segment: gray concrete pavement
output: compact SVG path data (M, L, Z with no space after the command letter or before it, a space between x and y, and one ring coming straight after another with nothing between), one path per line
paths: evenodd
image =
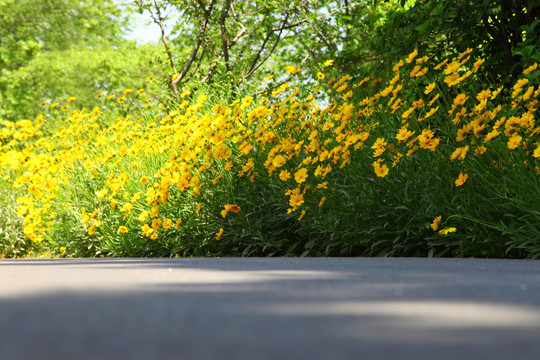
M515 360L540 359L540 261L460 259L362 258L208 258L204 259L90 259L58 260L0 260L0 360L37 359L128 359L296 359L510 359Z

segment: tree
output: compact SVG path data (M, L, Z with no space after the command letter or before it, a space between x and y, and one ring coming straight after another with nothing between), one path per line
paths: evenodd
M387 0L381 6L388 6L384 22L368 37L369 47L380 62L386 63L408 53L415 48L432 55L454 53L470 48L475 49L479 55L486 59L484 66L494 77L495 81L510 82L527 66L540 61L539 43L540 39L540 0L417 0L406 6L405 1L398 5ZM352 50L359 46L351 46Z
M264 1L199 0L195 1L179 0L160 1L156 0L136 0L140 12L147 11L153 20L162 30L162 41L169 69L170 85L177 97L182 85L190 81L197 83L210 83L216 79L231 85L238 85L257 77L261 69L269 72L288 63L300 66L319 54L335 53L339 46L333 39L337 29L333 16L358 5L351 5L346 2L322 0L316 1L297 0L287 1L282 0ZM176 14L179 19L171 35L167 36L163 24L171 14Z
M87 108L96 103L95 95L100 92L113 91L121 87L138 87L151 72L148 68L149 48L142 49L121 38L131 13L128 9L111 0L88 0L84 1L72 0L0 0L0 104L0 119L16 120L36 116L40 111L38 104L44 100L54 101L59 98L78 97Z
M40 51L46 51L64 50L73 46L88 47L94 47L105 44L111 44L120 40L127 18L120 7L113 0L88 0L84 1L70 0L0 0L0 7L2 11L0 15L0 69L14 70L24 65Z
M91 49L84 47L74 47L70 49L39 53L24 66L15 71L5 72L2 78L4 91L0 98L3 104L0 110L0 117L11 119L33 118L43 110L39 105L48 106L58 101L65 105L67 98L76 97L75 105L90 108L100 102L96 95L103 92L104 96L129 88L136 90L145 87L148 94L148 89L145 80L153 72L148 63L152 53L156 51L154 46L137 47L134 43L125 43L114 48L103 46Z

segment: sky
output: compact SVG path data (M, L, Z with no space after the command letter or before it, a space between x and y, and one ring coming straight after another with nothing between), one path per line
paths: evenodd
M157 24L153 23L148 24L148 18L144 18L138 15L133 25L132 31L127 34L126 38L130 40L137 40L138 42L145 43L155 42L159 40L161 35L159 26Z
M161 34L160 27L156 24L151 21L150 15L144 12L142 16L137 13L133 16L134 20L132 31L127 34L126 38L129 40L136 40L141 43L147 43L156 42L160 40Z

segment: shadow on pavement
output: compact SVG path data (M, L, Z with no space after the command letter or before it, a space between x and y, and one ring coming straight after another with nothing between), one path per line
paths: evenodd
M0 359L10 359L424 359L537 359L540 352L540 268L538 262L440 259L436 261L423 259L151 259L47 260L34 262L34 268L22 261L0 262ZM16 287L15 280L24 282Z

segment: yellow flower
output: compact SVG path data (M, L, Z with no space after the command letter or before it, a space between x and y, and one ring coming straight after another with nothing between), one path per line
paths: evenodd
M323 65L326 67L332 66L334 62L333 58L332 60L326 60Z
M125 226L119 226L119 229L118 227L119 232L124 233L128 233L128 228Z
M226 217L229 212L237 213L242 209L237 205L226 204L224 207L224 210L221 211L221 214L223 218L227 218Z
M196 212L196 214L199 214L200 213L202 204L201 203L197 203Z
M156 218L152 220L152 224L151 227L155 230L159 229L159 228L161 225L161 220L157 218Z
M319 80L323 80L325 77L325 75L323 73L319 72L317 73L317 77Z
M436 83L434 82L426 86L425 91L424 89L424 94L428 95L428 94L432 92L432 91L435 87Z
M403 113L401 117L402 117L403 121L404 120L408 119L411 115L415 108L413 107L411 107Z
M149 224L143 224L145 225L141 226L141 230L144 236L149 237L150 237L155 230L148 225Z
M439 232L439 234L443 235L447 235L446 234L455 232L457 229L454 227L448 227L450 228L441 229Z
M325 196L323 196L320 201L318 205L320 207L323 205L326 199Z
M273 76L275 75L271 75L267 76L264 80L266 82L267 82L275 77Z
M217 159L227 159L231 157L232 153L232 152L225 144L221 144L214 152L214 157Z
M524 94L523 97L523 101L525 101L529 100L532 95L534 91L534 86L530 86Z
M340 86L336 89L336 93L337 92L339 93L344 91L348 86L347 84L344 84Z
M426 114L424 118L425 118L425 119L430 117L436 113L439 108L439 106L438 106L434 108L431 108Z
M285 66L285 71L289 73L294 73L296 69L295 68L293 65L287 65L289 66Z
M411 53L409 54L405 61L408 63L411 63L418 54L418 50L416 49Z
M216 144L218 144L224 141L225 137L225 134L222 132L218 132L213 136L212 141ZM244 142L243 144L244 146L247 145L247 142Z
M487 142L491 140L499 135L500 135L500 133L497 129L493 129L493 130L485 135L484 142Z
M524 78L520 79L519 79L513 87L514 90L520 89L524 86L529 82L528 79Z
M89 227L87 232L88 232L89 235L93 235L96 231L96 227L97 226L93 225Z
M143 211L139 214L138 219L139 221L144 222L145 222L149 215L150 214L146 211Z
M455 184L456 186L460 186L464 184L467 180L468 178L468 174L464 174L463 172L460 172L458 179L455 180Z
M190 95L191 93L192 92L188 89L186 90L180 95L182 99L183 98L184 98Z
M286 161L286 159L284 156L280 155L276 155L273 160L272 163L276 168L278 168L284 165Z
M66 251L66 250L65 246L61 246L59 249L60 253L64 254Z
M417 73L421 70L421 67L418 65L417 64L409 74L409 76L414 77L418 74Z
M523 74L528 74L536 70L538 66L539 65L535 62L534 64L527 68L523 71Z
M438 99L439 99L440 95L438 92L433 98L429 101L428 106L432 106L434 102Z
M484 63L485 59L481 59L477 60L474 64L474 72L477 72L481 65Z
M515 134L508 140L507 145L508 149L510 149L511 150L516 148L521 144L522 138L520 135L516 134Z
M180 218L178 218L175 225L175 229L177 229L177 231L180 227L182 223L182 219Z
M462 80L459 74L457 74L455 73L445 77L444 82L450 87L459 84L461 81Z
M380 147L382 148L378 148L374 151L373 156L374 157L378 157L380 156L384 153L386 149L385 147Z
M439 227L439 222L441 221L442 217L443 216L437 216L433 221L431 225L429 226L431 227L433 231L437 231Z
M328 185L328 182L325 181L325 182L318 184L317 187L318 189L322 188L326 189Z
M467 146L456 148L452 154L450 159L453 160L457 159L462 160L464 160L466 156L469 149L469 145L465 145Z
M227 209L225 207L225 209L221 211L221 215L223 218L227 218L226 217L228 213Z
M377 138L375 142L372 146L371 148L373 149L377 149L385 147L387 144L387 143L384 138Z
M462 105L464 104L469 97L464 94L465 93L460 93L454 98L453 103L455 106Z
M486 90L483 90L479 93L476 95L476 99L480 102L488 99L491 93L492 92L488 89L484 89Z
M455 73L459 68L461 65L459 61L453 61L453 62L447 65L444 71L445 74L448 75Z
M472 48L468 48L463 52L458 54L458 59L460 59L468 55L472 52Z
M75 97L68 97L67 101L68 103L71 102L75 101L77 98Z
M402 59L399 62L394 65L392 70L397 73L399 73L400 68L404 65L404 63ZM364 80L368 81L365 79L364 79Z
M431 142L434 136L434 132L430 129L424 129L420 135L418 136L418 140L420 147L426 149L430 148L431 144Z
M504 88L504 86L500 86L499 88L492 93L490 100L494 100L500 93Z
M247 155L253 150L254 146L251 144L247 144L247 145L243 147L241 151L243 155Z
M294 208L296 208L301 205L304 201L303 195L301 194L292 194L289 200L289 204Z
M286 181L292 177L292 176L288 170L282 170L279 175L280 180L285 181Z
M128 212L128 213L132 211L133 207L134 206L130 203L127 203L123 205L121 209L122 212Z
M240 206L236 205L227 204L226 206L227 206L230 212L237 213L241 211L241 210Z
M133 195L133 196L130 200L130 202L135 203L140 199L141 195L141 194L142 193L138 192Z
M382 97L386 97L391 93L393 89L393 85L391 85L389 86L380 92L380 94Z
M533 157L538 158L540 158L540 145L538 145L536 149L535 149L533 153Z
M288 83L284 83L277 89L272 91L272 96L278 95L279 94L286 90L289 86L289 84Z
M166 219L164 220L162 225L165 230L169 229L172 225L172 220L170 219Z
M95 192L97 198L100 200L108 193L108 189L106 188Z
M296 182L300 184L306 181L307 177L308 177L307 170L306 168L300 168L299 170L295 172L294 177Z
M218 232L217 234L216 232L216 240L219 240L217 241L221 240L224 230L223 228L220 228Z
M373 164L375 173L378 177L382 177L380 178L387 176L389 169L386 164L383 164L381 167L378 161Z
M415 74L415 77L419 78L420 77L424 76L427 72L430 69L427 67L425 67L420 70L420 71Z
M409 128L405 127L400 128L400 129L397 135L396 134L396 139L400 142L406 141L409 138L415 133L407 129Z

